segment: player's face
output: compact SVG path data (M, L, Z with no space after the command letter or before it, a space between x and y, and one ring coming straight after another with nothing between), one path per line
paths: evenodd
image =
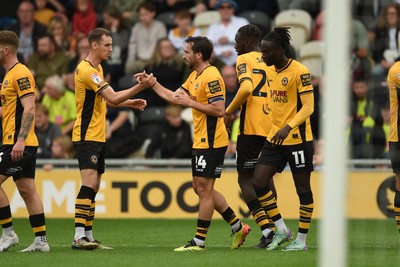
M238 55L242 55L242 54L246 53L245 48L245 39L238 31L235 36L235 49Z
M112 50L112 37L103 35L99 44L98 48L98 52L101 59L102 60L107 60L111 56Z
M262 54L262 58L264 62L265 62L267 66L271 66L276 64L279 60L281 55L279 47L271 42L271 41L266 40L262 40L260 45L260 49Z
M195 53L193 52L192 48L192 44L190 43L186 43L185 46L183 53L183 59L188 67L190 68L194 68L195 67L195 63L197 62Z

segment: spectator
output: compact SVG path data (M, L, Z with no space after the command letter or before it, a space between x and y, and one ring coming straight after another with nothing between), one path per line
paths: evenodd
M376 120L375 126L373 128L371 135L371 141L373 152L373 158L389 159L389 139L390 117L390 109L389 105L383 105L380 109L380 118Z
M218 0L215 6L218 10L221 16L221 20L217 22L210 25L207 32L207 37L213 42L214 46L214 50L215 56L223 61L227 65L234 65L236 62L237 54L234 47L235 43L235 35L237 31L240 27L250 23L244 18L234 16L235 9L237 8L237 3L233 0Z
M361 22L369 31L373 31L376 26L383 9L390 3L396 1L390 0L369 0L371 1L363 0L352 0L352 17L357 20Z
M66 89L65 85L61 77L57 75L54 75L47 78L43 89L44 95L42 100L42 104L48 108L49 112L49 120L54 123L58 125L61 129L63 134L71 134L74 123L76 118L76 114L75 97L74 93Z
M238 82L236 72L236 70L234 66L227 65L222 68L221 73L223 79L225 83L226 91L225 104L225 108L228 107L234 98L237 92L238 88ZM239 110L240 109L236 110L239 111Z
M37 136L39 144L37 155L38 158L51 158L52 153L51 149L54 138L61 135L61 130L59 126L54 123L49 121L49 113L47 107L40 103L36 103L35 129L35 132Z
M71 159L75 158L75 151L71 137L68 135L58 135L53 141L51 148L51 158L54 159ZM48 163L43 165L43 169L47 171L53 170L54 166L55 165L51 164Z
M368 93L368 84L367 80L354 80L352 86L353 95L353 99L350 105L351 118L350 129L350 138L352 149L352 158L372 158L372 153L370 145L371 144L369 136L371 131L375 124L376 114L376 108L373 101Z
M76 0L75 7L75 11L73 15L72 22L72 33L75 38L79 39L88 35L89 32L97 26L97 16L95 12L92 4L92 0Z
M352 63L353 79L370 79L372 67L371 60L369 56L369 45L368 34L367 30L363 24L359 21L353 19L352 22L351 50L352 54Z
M170 159L191 158L192 134L190 126L187 122L182 119L181 114L182 110L180 106L170 105L166 109L166 115L165 120L162 124L160 131L157 131L152 137L145 156L147 158L157 158Z
M53 75L62 75L67 73L67 69L69 60L68 56L60 51L56 50L58 49L53 36L49 34L46 34L38 39L38 50L31 55L28 62L28 67L32 73L35 77L38 90L37 95L40 100L42 92L43 94L42 89L47 78Z
M140 21L132 28L129 44L127 63L125 67L125 72L127 75L142 71L144 67L148 64L154 52L157 41L159 39L167 36L166 27L163 23L155 19L156 13L156 6L151 2L143 2L137 9Z
M177 52L168 38L164 37L157 41L156 49L153 55L149 65L147 65L145 69L147 73L153 73L157 77L157 81L169 87L166 88L179 88L182 82L184 77L185 69L184 63L181 57ZM138 98L146 99L147 103L147 107L166 107L166 102L162 99L152 90L145 90L138 94ZM146 110L142 112L143 114Z
M55 16L50 22L48 26L48 33L52 35L54 38L57 48L62 52L66 54L71 58L75 56L76 52L76 40L73 36L68 34L68 27L64 19L58 16Z
M109 4L117 6L121 11L125 26L129 27L133 27L135 23L139 21L139 17L138 15L137 8L145 1L143 0L133 0L135 1L129 0L109 0Z
M34 19L38 22L46 26L48 26L52 18L56 16L64 17L64 19L68 19L67 18L64 14L65 14L65 9L62 4L61 4L56 0L35 0L34 3L35 1L36 10L34 14ZM47 7L50 5L52 8Z
M120 11L117 6L113 5L109 5L104 9L103 14L104 28L108 29L111 33L113 39L112 48L113 46L113 51L110 57L107 62L108 66L108 72L111 78L110 83L113 88L117 88L117 83L118 79L124 75L124 69L126 61L128 50L128 46L130 35L130 30L124 26L123 21L122 15Z
M374 31L373 54L373 58L376 64L372 70L372 74L376 80L382 81L386 80L386 78L389 68L394 64L395 60L399 55L399 46L398 42L400 26L400 5L396 3L387 5L384 9L383 12L379 19L377 26Z
M89 52L89 45L87 37L82 37L77 43L77 52L75 56L71 59L69 60L67 70L67 74L63 75L63 79L68 89L74 91L74 76L76 67L81 61L85 59Z
M47 27L35 21L34 20L34 6L32 2L28 0L23 0L19 6L17 11L18 23L11 25L9 29L14 32L19 36L20 44L18 48L18 52L22 54L24 59L24 62L28 62L28 59L34 51L37 51L37 43L39 37L44 35L47 31Z
M192 15L188 10L184 9L183 10L177 11L175 15L175 22L177 26L173 28L169 31L168 36L169 39L172 43L174 47L178 50L180 54L183 54L184 42L185 39L189 36L197 36L201 35L201 31L197 28L192 25Z

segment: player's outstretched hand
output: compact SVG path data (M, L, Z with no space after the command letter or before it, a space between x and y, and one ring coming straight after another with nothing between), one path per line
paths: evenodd
M143 111L147 105L147 104L146 100L142 99L128 99L127 102L128 106L133 109L137 109L138 110Z
M153 87L156 83L157 80L156 79L151 72L151 74L147 74L144 70L142 73L138 73L134 74L134 78L136 78L136 81L140 84L145 88L149 88Z

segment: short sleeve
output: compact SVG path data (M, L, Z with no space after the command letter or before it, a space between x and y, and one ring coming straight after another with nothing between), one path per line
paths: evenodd
M32 75L30 73L24 72L16 72L14 83L14 88L16 89L18 96L22 98L23 97L27 95L34 94L36 89L36 85Z
M304 67L300 68L298 75L299 75L298 90L299 94L303 93L308 92L313 90L311 73L310 72L307 68L303 66Z
M236 67L237 76L239 83L246 79L250 79L251 81L251 71L244 57L242 56L240 56L237 58Z
M103 77L100 72L99 72L94 69L90 69L92 70L82 73L82 76L83 74L82 80L84 80L85 85L89 88L86 88L92 90L97 94L98 94L103 90L109 86L109 84L105 81L104 81Z
M218 101L224 100L224 93L223 82L219 79L215 79L213 80L207 81L205 85L205 90L208 100L209 103L212 103Z

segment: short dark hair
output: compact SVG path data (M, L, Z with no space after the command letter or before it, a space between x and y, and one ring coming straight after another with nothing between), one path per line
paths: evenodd
M40 39L47 38L48 38L51 43L56 46L57 46L57 44L53 35L49 33L45 33L45 34L40 35L37 40L37 44L38 43Z
M148 11L156 13L157 11L157 7L153 2L149 1L145 1L143 2L137 7L136 11L139 13L142 8L147 10Z
M12 47L16 52L19 46L19 39L16 33L12 31L6 30L1 30L0 33L0 45L8 45Z
M253 24L248 24L243 26L238 29L238 33L242 35L243 36L247 37L247 39L251 39L252 42L255 42L260 43L261 39L261 32L258 26L257 26Z
M201 53L202 55L203 60L205 61L209 60L212 54L213 50L213 45L211 41L206 37L202 36L190 36L186 38L185 43L191 43L193 52L197 53Z
M103 35L107 36L111 36L111 32L106 29L102 28L96 28L92 30L91 30L88 35L88 41L90 46L92 42L100 43L101 39Z

